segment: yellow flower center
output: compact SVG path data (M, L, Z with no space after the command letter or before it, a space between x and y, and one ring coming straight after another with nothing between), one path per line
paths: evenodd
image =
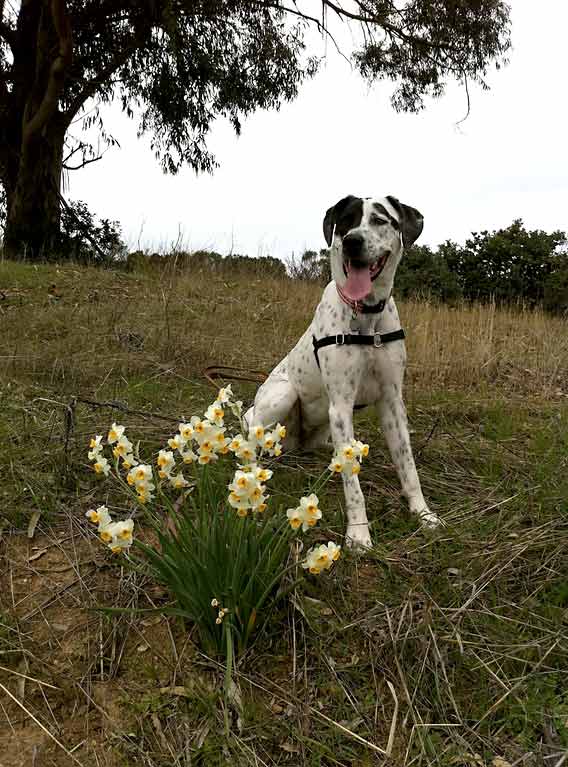
M132 539L132 535L130 530L126 529L119 533L118 537L122 539L123 540L130 540Z
M290 524L293 529L297 529L301 524L301 520L298 518L291 518L290 520Z
M94 467L95 472L98 474L102 473L103 469L102 465L101 464L97 462L96 464L95 462L93 469Z
M101 531L100 536L101 540L106 543L111 541L112 540L112 536L109 532L105 531Z
M243 518L247 516L248 512L248 509L244 508L239 508L237 511L238 516Z

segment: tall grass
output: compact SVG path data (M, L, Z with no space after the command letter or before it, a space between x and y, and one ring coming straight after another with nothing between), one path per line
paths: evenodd
M97 390L107 378L143 376L190 378L210 364L220 363L268 371L290 349L307 326L321 294L321 285L285 279L207 270L184 271L168 269L139 274L74 267L30 266L0 263L2 337L0 351L0 375L10 379L62 386L67 390ZM408 336L408 384L422 390L437 387L471 390L487 389L547 398L561 395L568 371L568 339L566 320L524 307L499 308L494 305L440 305L424 300L398 301L402 323Z

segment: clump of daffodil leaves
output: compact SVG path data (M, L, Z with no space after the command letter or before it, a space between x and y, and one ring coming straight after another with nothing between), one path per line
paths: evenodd
M322 515L316 491L335 473L357 474L369 447L355 439L338 450L309 495L301 498L298 506L283 513L270 511L266 484L274 473L265 464L279 457L287 429L278 423L267 429L258 425L248 430L242 414L242 402L234 400L230 385L219 390L217 397L202 416L180 423L177 431L158 452L152 463L143 463L138 448L126 437L124 425L113 423L104 442L102 434L91 439L88 458L96 475L116 481L132 503L134 515L155 531L156 547L136 539L134 517L114 521L106 505L90 510L85 515L96 527L100 539L115 556L126 557L131 565L149 567L151 575L166 586L174 600L170 611L196 624L204 651L225 656L229 675L233 658L246 651L252 636L267 625L279 600L297 583L298 563L290 557L290 544L297 535L316 526ZM330 541L311 548L299 565L314 576L328 571L341 555L341 547ZM238 465L227 486L228 471L222 471L220 457L233 456ZM231 413L241 432L229 435L225 419Z

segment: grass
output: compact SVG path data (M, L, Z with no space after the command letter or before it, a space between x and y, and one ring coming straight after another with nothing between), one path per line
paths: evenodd
M418 467L426 497L447 525L438 535L424 535L405 512L393 467L371 412L357 415L356 433L372 445L361 475L376 547L366 558L345 555L329 578L307 580L238 669L242 708L231 709L232 733L224 734L223 669L200 649L193 630L172 619L144 613L107 616L91 609L98 605L145 608L162 605L167 597L158 585L110 560L83 520L84 510L99 502L120 505L86 470L83 452L88 437L118 417L151 448L165 440L179 416L201 411L213 394L201 371L216 363L269 370L304 330L320 294L319 286L221 273L121 273L75 267L33 266L0 263L0 409L0 523L5 566L0 574L0 682L20 703L0 689L0 765L49 764L181 766L190 765L381 765L393 722L392 765L560 765L568 750L568 545L568 416L567 405L568 342L565 321L534 312L474 306L449 308L414 301L399 306L409 341L407 400ZM286 455L270 484L277 503L295 501L330 460L326 452ZM331 482L322 497L323 527L311 535L341 542L345 527L340 483ZM245 401L254 394L253 384L234 385ZM32 538L26 535L34 512L41 514Z

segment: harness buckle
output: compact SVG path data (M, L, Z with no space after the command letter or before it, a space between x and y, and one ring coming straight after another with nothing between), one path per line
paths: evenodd
M339 346L344 345L345 341L345 336L342 332L341 334L337 334L335 338L336 338L335 343Z
M380 333L375 333L374 336L373 341L373 345L375 348L379 348L383 346L383 344Z

